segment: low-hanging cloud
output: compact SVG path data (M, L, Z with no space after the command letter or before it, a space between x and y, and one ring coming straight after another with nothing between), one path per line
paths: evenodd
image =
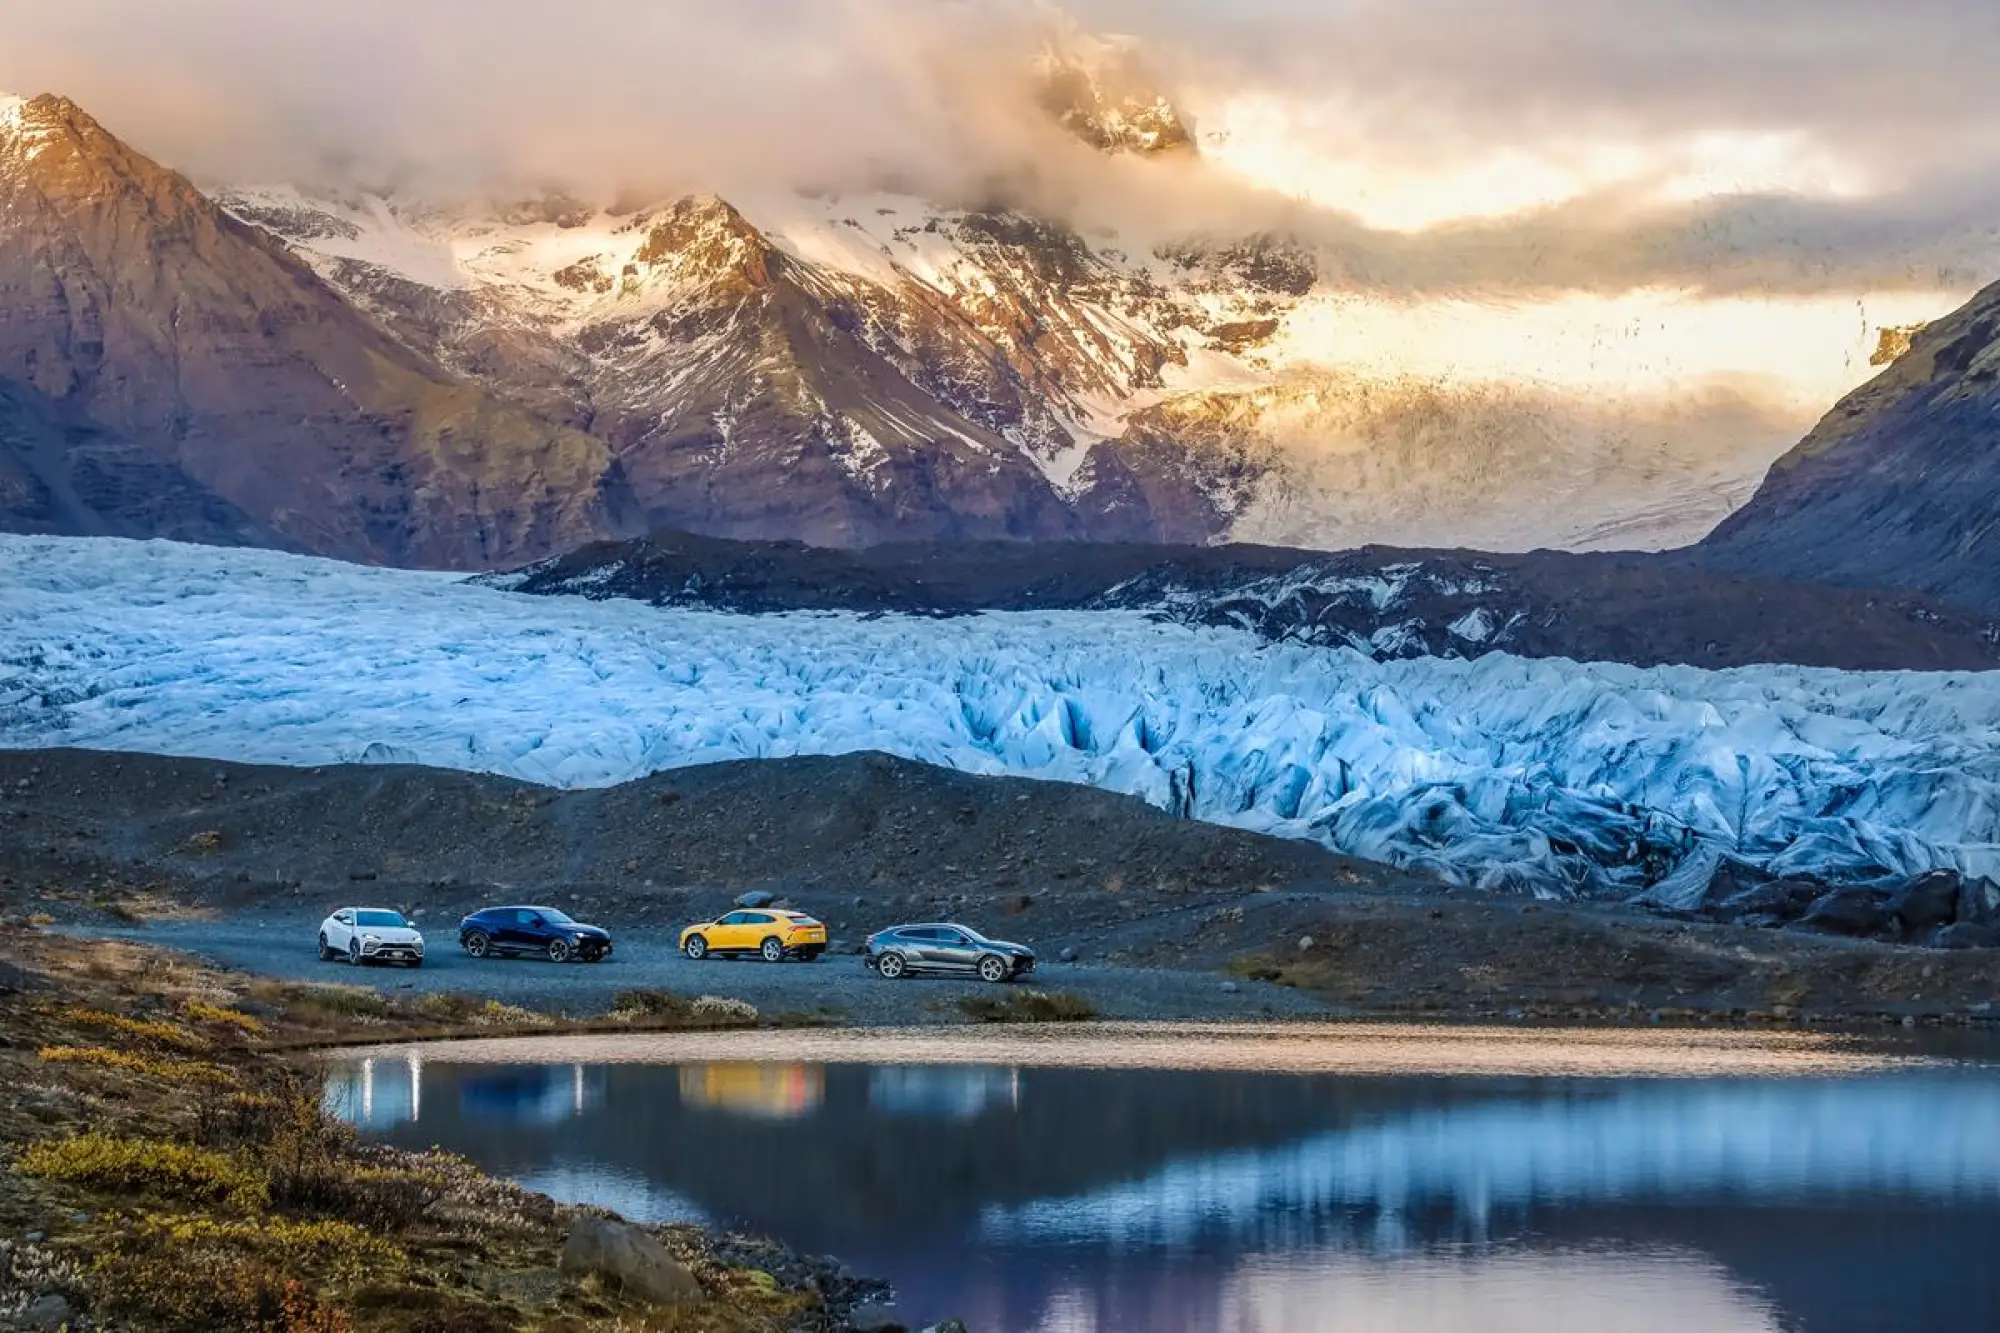
M1330 128L1324 150L1399 171L1598 141L1620 144L1640 159L1706 134L1768 135L1835 156L1867 187L1842 198L1759 192L1665 199L1633 182L1600 182L1562 202L1410 231L1372 228L1323 197L1309 204L1198 164L1106 160L1064 137L1036 110L1026 68L1055 15L1041 0L568 0L71 0L12 13L0 52L0 88L68 93L140 147L204 180L341 178L351 183L473 190L555 185L592 193L853 185L888 180L957 200L1000 198L1142 233L1283 229L1318 245L1350 283L1399 291L1608 288L1664 283L1720 290L1845 291L1860 285L1950 286L1978 280L2000 180L2000 7L1987 0L1761 0L1509 0L1071 0L1067 13L1085 28L1129 31L1195 111L1251 96L1312 109L1298 124Z

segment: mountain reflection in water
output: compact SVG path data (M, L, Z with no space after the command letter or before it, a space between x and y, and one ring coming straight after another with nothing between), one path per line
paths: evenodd
M477 1064L394 1051L336 1065L328 1102L372 1133L412 1148L438 1144L565 1199L591 1200L649 1220L699 1220L747 1227L895 1280L903 1309L921 1321L956 1315L979 1333L1314 1333L1435 1333L1566 1333L1921 1330L1991 1333L2000 1314L2000 1068L1976 1064L1876 1064L1835 1071L1802 1060L1799 1077L1557 1077L1500 1072L1448 1076L1081 1067L1036 1063L855 1062L855 1049L827 1050L830 1061L690 1061L666 1047L675 1062Z

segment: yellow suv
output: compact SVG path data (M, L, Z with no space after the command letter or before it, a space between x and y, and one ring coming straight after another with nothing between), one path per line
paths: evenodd
M755 954L774 964L792 956L811 962L822 956L828 940L824 924L803 913L774 909L738 909L711 921L688 926L681 934L680 947L688 958L699 961L710 956Z

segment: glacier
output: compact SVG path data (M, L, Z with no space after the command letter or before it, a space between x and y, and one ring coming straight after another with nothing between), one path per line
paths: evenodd
M985 614L949 619L816 612L759 616L517 593L444 574L376 569L277 553L119 540L0 536L0 747L75 746L300 766L390 761L490 772L557 787L607 786L665 768L725 760L877 750L959 770L1090 783L1199 818L1301 839L1478 887L1593 895L1657 892L1726 854L1780 872L1856 881L1943 867L2000 878L2000 674L1853 673L1782 666L1711 670L1489 657L1378 662L1346 648L1263 642L1238 629L1177 625L1137 610Z

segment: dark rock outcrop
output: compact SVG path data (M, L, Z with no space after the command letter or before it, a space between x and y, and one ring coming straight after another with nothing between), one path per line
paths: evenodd
M1839 403L1799 445L1776 462L1754 497L1689 553L1710 568L1760 576L1926 592L1952 604L1985 613L2000 613L2000 284L1983 290L1955 314L1922 328L1883 373Z
M1726 667L1772 662L1857 669L1981 670L2000 666L2000 650L1987 623L1914 594L1881 595L1719 576L1641 555L1538 553L1510 556L1371 548L1334 554L1244 545L1181 547L1138 544L1048 543L887 544L860 550L826 550L789 542L742 542L665 532L637 541L598 544L494 579L519 591L759 612L805 609L944 615L988 610L1130 609L1190 623L1246 629L1264 639L1349 647L1383 659L1431 655L1472 658L1493 651L1588 660Z

